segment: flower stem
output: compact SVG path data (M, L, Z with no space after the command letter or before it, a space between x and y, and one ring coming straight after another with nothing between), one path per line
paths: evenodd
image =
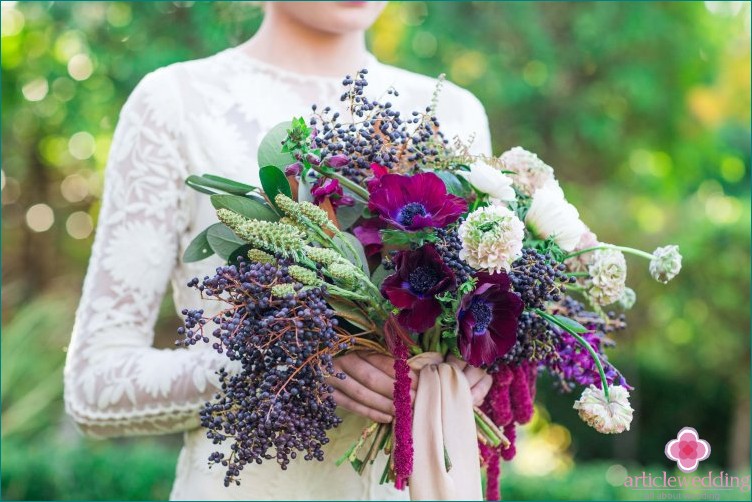
M655 257L651 254L641 250L629 247L623 246L619 246L608 244L604 244L594 247L588 248L571 253L565 256L565 260L579 255L598 250L607 249L612 249L617 250L645 258L651 260Z
M560 321L554 316L540 309L533 309L534 312L553 324L562 329L574 337L576 341L588 351L598 370L600 377L604 394L607 400L609 397L608 382L599 356L588 342L580 335Z

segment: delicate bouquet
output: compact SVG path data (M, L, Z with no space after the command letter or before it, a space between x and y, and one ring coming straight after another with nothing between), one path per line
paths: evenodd
M225 484L237 483L243 466L274 459L284 470L299 454L306 460L323 460L328 431L340 423L327 378L346 378L332 366L335 356L351 350L377 351L395 357L394 422L368 426L342 459L361 472L382 451L390 456L381 479L402 488L422 483L414 470L427 462L440 465L441 473L464 473L455 460L472 450L478 475L470 475L480 494L480 465L488 468L487 498L498 497L499 458L511 459L515 452L515 426L531 419L537 372L549 371L565 392L580 384L586 388L574 407L586 422L604 434L628 431L633 412L628 401L629 385L603 354L614 331L625 328L624 317L604 308L630 309L636 293L625 286L626 272L625 252L648 258L651 276L666 283L682 268L677 246L658 248L653 254L599 242L564 196L552 169L535 155L517 146L495 159L469 154L469 143L445 138L434 114L440 84L425 111L403 116L387 102L365 96L366 70L344 80L343 113L314 106L310 119L297 118L273 128L261 143L258 154L261 188L210 175L188 177L188 185L211 196L219 221L198 235L186 250L184 260L195 261L216 254L227 261L213 276L189 282L205 298L220 302L220 312L205 318L203 310L184 310L183 344L209 343L228 358L228 367L220 371L221 391L201 410L201 423L215 444L230 442L229 456L216 451L208 460L226 468ZM467 383L451 383L452 365L441 364L449 353L493 374L493 385L481 407L472 409ZM429 439L441 436L438 453L417 440L430 420L422 416L437 391L444 400L444 410L454 402L459 423L431 429ZM421 370L416 403L410 401L410 366ZM458 449L456 437L469 435L472 444Z

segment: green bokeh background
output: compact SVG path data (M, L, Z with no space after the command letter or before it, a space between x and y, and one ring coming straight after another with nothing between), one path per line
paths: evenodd
M628 474L672 468L662 449L682 426L693 426L713 447L708 465L749 475L750 417L750 5L730 2L551 3L515 2L394 2L369 33L370 47L381 60L429 75L445 72L449 79L472 90L487 106L497 155L516 144L538 153L556 172L569 197L601 240L652 250L666 243L678 243L684 256L683 274L666 286L651 281L644 261L630 259L629 283L639 300L611 358L637 389L631 398L637 412L632 431L617 437L600 436L582 423L571 408L574 395L559 395L540 381L537 418L520 440L518 459L504 469L503 488L506 498L633 499L643 496L615 486ZM95 442L80 437L63 413L62 367L98 212L103 170L119 109L142 75L168 63L206 56L251 37L261 20L261 9L250 3L2 2L2 497L6 499L165 499L171 487L180 436ZM167 300L158 325L158 345L171 346L177 321Z

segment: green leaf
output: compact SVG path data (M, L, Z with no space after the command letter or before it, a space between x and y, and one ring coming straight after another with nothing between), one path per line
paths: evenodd
M240 247L246 245L247 243L235 235L231 229L222 223L217 223L207 228L207 240L210 247L217 255L226 260Z
M268 221L277 221L279 218L277 214L266 202L256 198L251 198L243 196L224 194L215 194L210 197L212 205L217 209L223 208L231 210L247 218Z
M365 205L361 203L356 203L352 206L342 206L337 209L337 218L340 224L340 227L344 230L348 229L362 216Z
M353 234L346 232L342 232L333 238L333 240L342 251L345 257L354 264L359 267L361 262L363 264L364 272L368 275L367 265L367 260L364 249L361 243ZM348 241L358 254L358 256L353 256L349 248L341 242L344 240Z
M288 165L294 163L295 159L291 153L282 151L282 146L288 135L288 131L292 126L292 121L285 121L273 127L262 140L259 146L257 154L258 166L275 166L283 170Z
M550 314L540 309L534 309L534 312L542 317L552 324L561 328L570 333L578 334L585 333L590 331L579 323L570 318L563 316Z
M237 195L244 195L257 189L256 187L213 175L205 174L200 176L196 175L191 175L186 178L186 184L190 187L200 192L208 194L227 193Z
M246 257L248 252L253 246L246 244L246 245L239 247L228 256L227 261L230 264L237 264L237 258L240 256Z
M415 244L416 246L420 246L427 242L436 242L438 239L432 229L427 229L411 232L399 230L389 229L381 231L382 239L385 244L389 244L397 246L404 246L410 244Z
M459 196L464 196L468 194L464 187L458 176L448 171L433 171L440 178L441 178L445 185L448 193Z
M371 275L371 281L376 287L380 288L382 283L383 283L384 279L394 272L386 269L383 264L380 264L374 271Z
M278 168L272 165L266 165L260 169L260 178L263 189L266 195L274 206L277 207L274 199L278 193L282 193L290 197L292 195L289 183L284 173Z
M196 236L191 242L185 250L183 256L183 262L187 263L196 262L206 258L214 254L214 253L207 239L208 228L207 228Z

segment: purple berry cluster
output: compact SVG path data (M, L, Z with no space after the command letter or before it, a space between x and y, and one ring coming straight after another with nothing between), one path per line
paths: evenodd
M319 111L316 105L312 106L314 115L309 124L317 129L313 142L313 147L321 150L322 162L341 171L348 178L359 183L371 174L371 164L377 164L393 170L407 171L419 166L425 166L434 162L448 142L440 131L438 119L432 114L432 107L427 107L423 113L415 111L410 117L404 118L390 101L372 100L365 96L364 90L368 83L366 79L367 69L358 71L354 79L349 75L341 82L346 89L339 99L347 104L347 112L352 118L346 121L340 113L328 106ZM399 96L398 91L389 88L387 95Z
M299 454L306 460L323 460L327 431L341 423L335 412L335 404L326 377L335 375L333 355L347 346L347 338L340 335L335 313L326 305L324 288L305 288L288 274L287 261L281 260L275 265L239 260L237 264L219 267L214 276L190 281L188 285L201 291L203 297L220 298L225 308L212 319L205 318L201 310L184 310L185 327L178 330L185 337L179 344L188 345L210 341L204 332L210 320L213 324L213 348L239 364L239 372L219 371L221 390L212 401L206 403L200 413L201 425L207 429L207 437L218 445L230 440L230 454L215 452L209 458L210 464L221 464L226 470L225 485L239 484L238 477L246 465L274 459L284 470ZM277 297L271 287L290 284L294 290Z

